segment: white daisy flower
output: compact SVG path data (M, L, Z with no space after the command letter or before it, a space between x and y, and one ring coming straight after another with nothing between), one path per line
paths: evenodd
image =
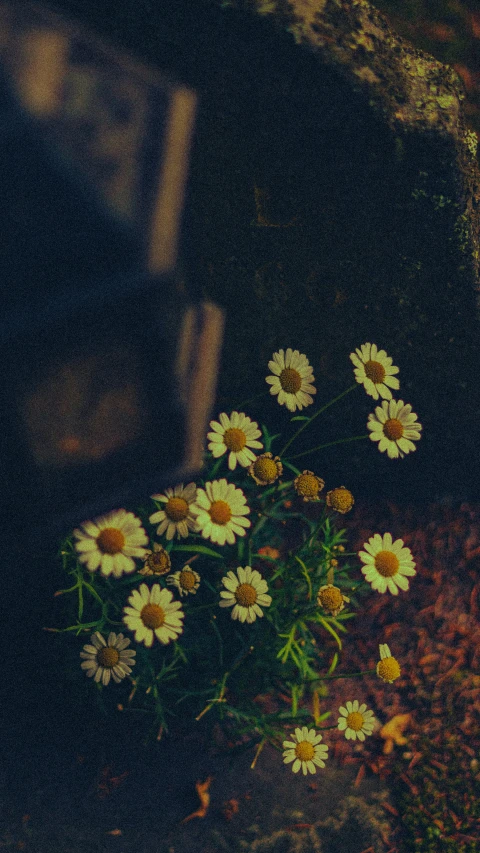
M268 585L257 570L253 570L250 566L237 567L237 576L233 571L229 571L226 576L221 579L225 589L220 592L221 600L218 604L222 607L229 607L233 606L232 619L237 619L242 622L253 623L257 617L263 617L262 607L269 607L273 599L267 593Z
M391 387L395 390L399 390L399 381L394 374L399 373L399 368L392 365L392 360L384 350L378 350L376 344L366 343L349 356L355 367L354 374L357 382L364 385L366 393L377 400L381 397L387 400L392 399Z
M353 495L345 486L341 486L327 492L326 497L326 505L343 515L351 510L355 502Z
M228 466L230 470L234 470L238 462L241 467L248 467L255 458L255 455L250 448L263 449L263 444L257 440L261 433L256 423L243 413L233 411L229 418L224 412L219 415L220 424L215 420L210 421L210 427L214 430L206 435L210 440L208 447L215 459L228 452Z
M246 499L242 490L228 483L226 478L205 483L205 490L198 487L197 492L196 503L192 505L191 510L196 519L197 527L203 537L221 545L234 543L235 535L244 536L247 528L251 526L251 521L244 517L250 513L250 509L246 504Z
M319 477L309 470L304 470L301 474L296 477L293 482L294 487L297 494L302 497L303 502L316 501L320 500L319 495L325 484L323 479Z
M381 406L375 408L375 412L369 415L367 427L370 431L370 440L379 442L379 452L387 451L388 458L403 458L403 456L416 449L414 441L420 439L422 426L417 420L417 415L412 412L411 404L404 404L403 400L396 401L392 400L388 401L384 400Z
M294 412L298 407L299 411L313 403L313 399L311 395L317 392L312 383L315 381L312 369L306 356L288 347L285 354L283 348L273 354L273 360L268 361L268 366L273 375L266 376L266 382L271 385L270 391L271 395L278 395L278 404L286 406L289 411Z
M146 647L151 647L155 636L163 644L167 644L172 640L176 640L183 630L182 622L184 615L180 602L173 600L173 596L170 590L162 589L159 584L153 584L150 588L143 582L139 588L133 591L128 600L128 604L123 611L123 620L128 629L134 632L136 642L143 642Z
M97 631L91 635L91 643L85 645L80 653L82 659L81 668L85 670L88 677L93 677L95 682L100 682L104 685L108 685L111 677L118 684L125 676L130 674L135 663L136 650L127 649L131 641L122 634L109 633L107 640Z
M404 591L408 590L409 586L408 576L412 576L416 574L414 561L410 549L404 546L403 540L399 539L394 542L390 533L386 533L382 536L377 533L364 544L365 551L360 551L358 555L360 559L365 565L361 570L367 582L369 582L374 590L384 594L388 590L391 594L396 595L399 588Z
M316 773L317 767L325 768L325 761L328 756L328 746L320 743L322 736L319 732L317 736L315 729L309 729L306 727L296 728L291 741L283 741L283 760L285 764L293 762L292 770L295 774L302 768L303 775L307 775L307 772Z
M116 579L125 573L135 572L136 566L133 558L144 558L146 551L145 546L148 542L148 538L139 518L132 513L122 509L108 513L91 521L86 521L78 528L73 531L76 539L75 546L80 562L86 564L87 569L92 572L98 569L105 576L113 575Z
M317 602L327 613L333 617L336 617L344 608L346 603L349 603L350 599L342 593L340 589L332 584L329 583L320 587L317 594Z
M154 543L152 551L148 551L143 559L144 567L139 570L139 574L152 576L153 575L161 576L167 574L171 568L171 560L169 554L163 546L157 543Z
M165 531L167 540L171 540L176 533L178 538L187 538L190 531L196 530L195 521L191 513L191 505L195 501L197 489L195 483L191 482L186 487L181 483L172 488L165 489L165 493L152 495L152 499L164 503L164 508L152 514L149 518L151 524L159 523L156 533L161 536Z
M200 584L201 576L187 564L182 569L169 575L166 579L166 584L175 586L178 590L181 596L191 594L196 594Z
M274 458L271 452L267 452L258 456L253 463L249 466L248 473L258 485L269 485L276 481L283 473L283 467L279 457L275 456Z
M376 669L376 674L384 681L388 683L394 683L392 682L401 676L401 670L398 661L392 656L388 644L380 644L379 647L380 660L377 664Z
M338 719L338 730L345 732L346 739L358 739L364 742L366 734L368 736L372 734L375 723L373 711L367 709L366 704L359 705L358 699L352 702L346 701L346 707L340 707L339 712L341 716Z

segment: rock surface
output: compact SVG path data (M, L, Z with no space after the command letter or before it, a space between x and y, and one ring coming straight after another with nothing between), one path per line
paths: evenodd
M462 110L463 88L454 71L412 47L390 29L382 15L364 0L238 0L113 3L102 0L94 12L77 0L61 0L56 6L77 14L99 31L199 89L202 98L191 175L195 268L205 293L226 307L228 315L218 407L225 410L266 389L267 362L274 350L291 346L305 352L314 368L320 401L328 400L351 383L350 351L369 340L386 349L400 368L401 398L412 404L425 428L418 452L397 464L383 458L369 442L354 443L325 457L305 457L305 467L315 467L330 480L347 481L353 488L396 495L476 494L479 386L477 379L479 361L476 295L479 256L478 173L475 136L466 126ZM297 450L339 437L361 434L374 402L357 392L325 421L320 434ZM285 426L286 416L269 402L248 412Z

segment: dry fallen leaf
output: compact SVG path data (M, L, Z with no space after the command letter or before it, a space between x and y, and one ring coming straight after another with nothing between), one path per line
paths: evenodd
M381 728L379 734L385 741L383 749L383 753L387 755L393 751L394 745L403 745L407 743L407 738L403 736L403 732L409 725L411 721L411 713L396 715Z
M207 814L210 803L210 798L209 789L214 777L208 776L205 782L197 782L195 786L200 802L200 807L181 821L185 823L196 817L200 818L204 818Z
M112 775L112 768L108 765L100 770L100 778L97 784L97 797L100 799L104 799L110 795L116 788L122 784L129 775L129 771L126 771L116 776Z
M229 822L239 810L239 802L236 798L231 798L223 803L222 810L223 817Z

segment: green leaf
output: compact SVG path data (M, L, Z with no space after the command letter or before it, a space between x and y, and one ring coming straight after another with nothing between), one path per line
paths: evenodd
M243 538L239 538L237 544L237 556L239 563L243 564L243 558L245 547L245 542Z
M301 472L300 471L300 470L290 463L288 462L284 459L282 459L282 462L283 466L288 468L296 474L296 476L299 476Z
M172 552L178 552L197 553L206 555L221 559L225 559L223 555L205 546L199 545L193 546L181 545L177 545L172 548Z
M98 594L91 584L83 580L83 585L91 594L99 604L103 606L104 603L102 599Z
M308 599L311 600L312 596L312 586L309 574L307 568L305 564L299 557L295 555L295 559L300 565L302 569L302 573L306 580L308 587Z
M263 434L264 446L264 452L268 452L271 450L271 446L274 440L276 440L281 434L270 435L268 429L263 423L261 426Z
M337 652L335 652L328 670L327 675L331 675L334 671L336 668L338 661L339 657Z
M222 456L217 460L216 460L214 464L210 470L208 475L211 480L215 477L221 466L223 461L224 461Z
M347 633L347 628L346 628L338 621L336 617L331 617L331 624L335 626L338 630L344 632L342 633ZM356 614L351 614L354 615Z
M340 623L347 620L355 617L357 613L349 612L343 612L345 613L338 614L335 618L337 623Z
M319 722L323 722L328 719L329 716L331 716L332 711L327 711L323 713L322 713L319 718L318 717Z
M310 419L309 417L305 416L296 416L291 418L291 422L298 421L309 421Z
M336 631L333 628L323 617L318 617L318 621L332 636L335 639L340 650L342 649L342 642Z

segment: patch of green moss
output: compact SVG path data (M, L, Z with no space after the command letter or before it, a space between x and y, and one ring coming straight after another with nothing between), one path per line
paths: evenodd
M424 738L419 741L418 749L422 754L422 760L407 773L410 786L401 781L405 778L405 767L398 761L393 773L398 777L398 784L393 785L393 795L396 807L401 815L402 830L398 853L478 853L477 831L480 814L480 776L464 750L460 738L454 734L448 734L448 728L444 741L441 745ZM441 763L438 768L433 762ZM449 769L442 772L442 766Z
M470 225L469 216L465 213L458 215L454 225L454 230L458 243L460 249L463 253L467 252L470 245Z

